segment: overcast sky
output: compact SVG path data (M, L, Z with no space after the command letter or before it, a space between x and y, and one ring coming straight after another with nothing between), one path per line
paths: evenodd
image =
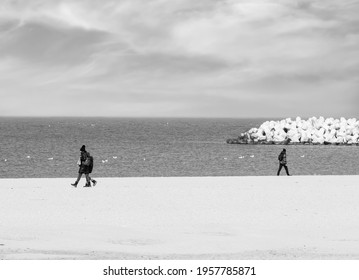
M315 0L309 1L275 0L78 0L0 0L0 116L111 116L144 117L304 117L316 116L337 117L359 117L359 1L347 0Z

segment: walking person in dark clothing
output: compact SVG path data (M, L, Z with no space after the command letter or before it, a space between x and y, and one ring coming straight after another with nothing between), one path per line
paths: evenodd
M88 167L88 175L90 182L92 182L94 187L97 183L97 181L91 178L89 174L91 174L93 169L93 157L89 154L91 153L87 152L87 158L85 162L85 165L89 166ZM91 187L91 183L87 184L86 183L85 187Z
M287 175L290 176L288 169L287 164L286 149L283 149L281 153L280 153L278 157L279 163L279 168L277 174L278 177L280 173L280 172L283 166L285 168L286 172Z
M79 182L83 174L85 174L86 179L86 183L85 187L91 187L90 179L89 172L90 174L89 159L89 155L86 149L85 145L83 145L80 149L80 158L78 163L79 167L78 177L75 183L71 184L72 186L77 187L77 185ZM95 182L97 181L93 180L94 185L97 183Z

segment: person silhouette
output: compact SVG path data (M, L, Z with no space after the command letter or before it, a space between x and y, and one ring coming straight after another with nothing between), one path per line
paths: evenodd
M91 178L90 174L92 173L93 167L93 158L90 154L90 152L87 152L87 158L85 164L86 164L88 160L88 174L90 182L92 182L94 187L97 183L97 181L92 178ZM84 186L87 187L91 187L91 185L89 182Z
M71 184L72 186L77 187L77 185L79 182L83 174L85 174L86 179L86 183L85 187L90 187L91 185L91 180L89 175L90 171L89 164L87 164L89 156L90 156L86 149L85 145L82 145L81 149L80 147L80 157L78 163L79 166L78 177L75 183ZM96 181L94 180L95 181L94 184L96 184Z
M283 167L285 168L287 176L290 176L287 165L287 162L286 149L283 149L281 153L280 153L278 157L279 163L279 168L277 174L277 176L279 176L282 168Z

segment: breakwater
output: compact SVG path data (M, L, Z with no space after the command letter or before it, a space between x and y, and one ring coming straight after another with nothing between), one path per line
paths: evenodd
M263 123L257 128L252 128L247 131L242 133L236 138L227 139L227 144L280 144L285 145L294 144L339 145L359 145L359 121L355 118L351 118L347 119L343 117L339 119L319 117L312 117L306 120L298 117L294 120L289 118L278 121L267 121Z

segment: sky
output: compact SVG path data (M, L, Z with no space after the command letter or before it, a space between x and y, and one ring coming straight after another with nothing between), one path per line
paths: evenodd
M0 0L0 116L93 116L116 117L210 117L237 118L270 117L359 117L359 0L320 0L304 1L282 0L134 0Z

